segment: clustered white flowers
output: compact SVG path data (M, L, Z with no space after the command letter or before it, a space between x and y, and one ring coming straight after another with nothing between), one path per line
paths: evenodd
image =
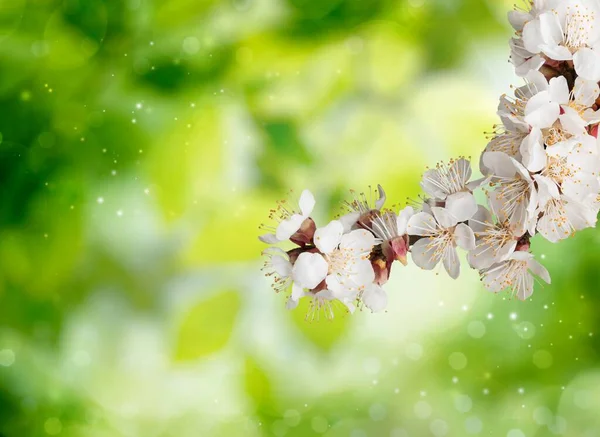
M362 193L346 204L348 213L318 229L310 216L315 204L314 196L306 190L301 194L297 209L282 201L270 216L277 221L271 232L259 238L272 246L263 252L269 257L265 267L273 278L276 291L291 290L287 308L294 308L302 297L311 299L310 314L333 316L333 304L340 301L351 313L361 304L375 312L386 308L387 296L382 287L388 281L393 263L408 264L408 255L419 268L431 271L441 264L452 279L460 275L460 259L457 249L465 251L469 267L478 270L483 284L491 293L509 289L512 295L524 300L532 296L535 276L550 284L549 274L530 251L530 239L537 234L554 243L573 235L576 231L595 226L600 208L600 167L598 135L600 116L600 0L532 0L526 2L526 8L509 12L509 20L516 33L510 42L512 63L518 76L524 79L524 85L516 88L513 96L501 95L497 113L501 120L478 162L483 178L473 180L470 160L461 157L426 171L420 183L425 195L417 204L398 211L383 209L386 197L383 189L378 185L378 198L374 201ZM482 190L488 206L478 205L473 191ZM289 240L296 246L285 251L275 245Z

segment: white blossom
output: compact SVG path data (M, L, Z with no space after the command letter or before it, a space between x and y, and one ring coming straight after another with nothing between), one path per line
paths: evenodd
M416 214L409 220L407 228L409 234L423 237L411 247L412 259L416 265L426 270L432 270L441 261L449 275L455 279L460 275L460 263L456 249L457 246L465 250L475 250L475 237L472 229L463 223L458 223L457 219L446 209L438 207L432 207L433 215L423 212Z
M532 235L535 231L535 212L537 205L537 193L535 189L534 182L527 169L513 158L501 152L486 152L483 157L484 165L492 171L491 180L494 190L488 193L488 198L498 206L497 212L507 219L508 223L515 229L515 233L524 233L527 229Z
M316 230L314 238L315 245L319 252L305 252L300 254L293 267L292 276L294 283L292 290L292 300L296 301L304 295L304 289L314 290L323 283L325 287L341 300L349 300L349 293L356 295L372 284L374 279L374 272L368 257L375 243L375 238L371 233L363 229L355 230L347 234L343 233L343 224L335 219L326 226Z
M469 225L474 232L476 241L474 249L470 251L468 257L469 263L473 268L480 269L489 267L493 264L506 260L515 250L518 241L522 234L515 234L515 230L501 210L496 215L496 222L494 219L492 213L483 206L479 206L478 211L473 218L469 221Z
M473 216L477 210L477 205L474 197L472 191L480 185L481 180L469 182L472 173L470 161L464 158L450 161L450 164L438 164L436 168L427 170L423 176L421 186L426 193L436 199L445 200L445 208L456 218L458 222L466 221Z
M546 269L534 259L533 255L527 252L514 252L507 260L493 265L480 271L484 286L491 292L497 293L506 289L510 289L513 295L522 300L529 298L533 294L534 274L549 284L551 283L550 275Z
M598 82L600 78L600 19L599 6L596 0L562 0L553 5L551 9L546 6L543 12L524 23L522 31L523 45L526 50L533 54L543 53L547 57L555 61L572 61L577 74L584 79Z
M264 225L261 228L275 231L260 236L259 239L268 244L275 244L290 239L295 233L299 231L312 212L315 205L315 200L313 194L308 190L304 190L301 194L298 204L298 209L290 207L286 201L279 202L277 208L271 211L270 218L278 223L275 229L271 229Z

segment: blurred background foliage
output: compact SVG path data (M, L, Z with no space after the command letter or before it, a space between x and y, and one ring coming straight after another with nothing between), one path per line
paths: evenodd
M600 436L599 295L600 234L591 229L557 246L534 240L534 248L553 275L553 285L537 288L532 300L524 303L484 292L475 273L466 269L459 280L398 266L388 287L391 302L386 314L338 314L334 321L305 322L306 302L295 312L284 311L285 297L274 293L260 271L258 229L276 200L308 186L318 196L317 214L322 221L336 214L349 189L383 183L394 205L419 194L418 181L424 166L461 154L477 157L494 122L497 97L517 81L508 62L507 0L0 0L0 434L4 437L51 436L347 436Z

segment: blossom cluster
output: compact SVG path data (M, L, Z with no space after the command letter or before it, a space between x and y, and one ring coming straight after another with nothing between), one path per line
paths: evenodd
M457 249L464 250L469 267L478 270L484 286L493 293L509 289L511 295L524 300L532 295L536 276L550 284L550 274L531 254L530 239L536 235L554 243L573 235L576 231L595 226L600 206L600 166L598 136L600 117L600 0L533 0L525 2L527 7L509 12L509 20L516 32L510 43L511 61L525 84L514 89L513 96L501 95L497 113L500 120L479 160L481 178L473 180L471 161L462 157L426 170L421 181L422 199L400 210L385 209L386 194L380 185L375 199L362 193L345 203L348 213L318 228L311 216L316 201L308 189L301 193L297 207L282 201L270 214L275 223L260 239L271 246L264 251L268 258L265 267L277 291L291 290L287 306L294 309L302 298L311 299L310 313L333 317L333 303L340 302L352 313L357 306L364 306L375 312L386 308L387 296L383 290L395 261L407 266L409 253L413 263L424 270L444 269L453 280L460 275L461 261ZM477 203L474 190L481 190L485 205ZM279 245L286 240L295 246L284 251Z

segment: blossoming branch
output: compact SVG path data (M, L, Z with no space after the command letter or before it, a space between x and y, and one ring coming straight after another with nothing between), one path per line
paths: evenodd
M514 89L514 96L501 95L497 113L501 121L478 161L483 179L473 180L470 160L459 158L426 171L420 183L425 195L417 204L398 211L383 209L386 197L382 187L378 185L378 198L374 201L362 193L346 204L348 213L319 228L311 217L316 200L308 190L302 191L297 207L282 201L269 217L275 222L260 239L271 246L265 250L267 275L272 276L276 292L292 289L286 305L292 310L303 297L311 300L309 318L324 312L327 317L333 317L333 304L340 301L352 313L359 304L375 312L383 310L388 303L384 288L395 261L407 266L409 253L413 263L425 270L432 270L441 264L451 278L457 279L461 268L457 248L466 252L469 267L478 270L484 286L493 293L507 290L523 301L533 294L534 275L550 284L549 272L531 254L530 239L537 234L554 243L573 235L576 231L595 226L600 205L598 125L600 121L600 0L532 0L508 14L516 35L510 40L511 58L517 75L524 79L524 85ZM473 193L477 189L483 190L487 205L477 205ZM295 247L284 251L278 244L290 241Z

